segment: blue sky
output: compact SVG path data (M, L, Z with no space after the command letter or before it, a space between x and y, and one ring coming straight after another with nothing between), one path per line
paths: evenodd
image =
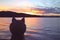
M34 7L43 7L41 6L46 7L60 7L60 0L0 0L0 6L3 5L11 7L18 7L22 6L26 4L30 4L27 6Z

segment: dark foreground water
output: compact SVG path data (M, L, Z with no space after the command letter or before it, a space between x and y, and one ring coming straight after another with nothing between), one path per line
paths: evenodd
M60 18L26 18L25 23L26 21L27 28L27 32L26 30L25 36L26 40L60 40ZM9 31L9 25L11 22L11 18L0 18L0 39L10 39L11 37L11 33Z

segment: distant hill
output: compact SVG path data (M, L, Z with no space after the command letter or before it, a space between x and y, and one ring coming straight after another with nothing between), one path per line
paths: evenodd
M14 17L12 16L19 17L41 17L37 15L32 15L24 13L18 13L10 11L0 11L0 17Z
M46 15L48 14L42 15L32 15L24 13L20 13L9 11L0 11L0 17L60 17L60 16L56 15L52 16L54 15Z

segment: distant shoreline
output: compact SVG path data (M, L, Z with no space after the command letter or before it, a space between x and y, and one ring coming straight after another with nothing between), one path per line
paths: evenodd
M60 17L60 16L36 16L39 17ZM11 18L11 16L0 16L1 17L7 18L7 17ZM25 16L28 17L36 17L34 16ZM19 16L16 16L16 17L20 17ZM22 17L24 16L20 16L21 17Z
M47 14L42 14L34 15L23 13L18 13L10 11L1 11L0 13L0 17L60 17L60 14L55 14L51 13Z

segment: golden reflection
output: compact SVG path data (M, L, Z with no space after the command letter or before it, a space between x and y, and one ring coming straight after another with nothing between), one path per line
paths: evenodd
M4 18L0 17L0 30L5 30L3 31L9 30L9 25L11 22L10 18Z
M25 23L29 32L30 28L35 28L38 24L38 19L40 22L39 18L30 17L26 17L25 19ZM13 18L0 18L0 29L8 30L6 29L8 29L11 22L11 19ZM33 31L35 32L35 30L30 30ZM19 19L19 18L18 17L18 19Z
M36 26L38 22L37 20L39 19L33 18L26 18L25 22L26 22L27 27L33 27L35 25Z
M37 30L27 30L30 32L37 32Z

